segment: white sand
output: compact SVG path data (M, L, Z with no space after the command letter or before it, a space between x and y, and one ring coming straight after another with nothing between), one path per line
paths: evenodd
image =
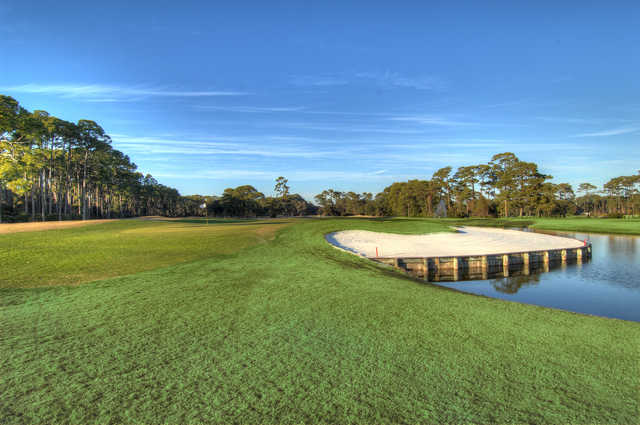
M326 235L326 240L337 247L362 256L376 257L376 246L380 257L433 257L485 255L544 250L577 248L584 245L583 241L569 238L529 232L491 228L469 227L458 228L458 233L439 233L419 235L403 235L354 230L337 232Z

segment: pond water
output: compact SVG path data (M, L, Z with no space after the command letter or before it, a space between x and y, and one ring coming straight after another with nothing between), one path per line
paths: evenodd
M582 264L571 264L546 272L508 277L501 277L488 280L478 280L451 282L438 282L437 284L462 291L491 297L594 315L640 322L640 237L566 232L555 232L543 231L546 233L572 237L581 240L590 239L593 247L591 260Z

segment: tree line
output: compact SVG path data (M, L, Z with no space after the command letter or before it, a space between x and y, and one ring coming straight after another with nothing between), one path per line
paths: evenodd
M212 217L265 217L317 215L319 208L308 202L300 194L292 194L286 178L281 176L276 179L274 190L277 196L266 196L251 185L242 185L235 188L226 188L221 196L207 196L195 195L184 197L194 201L203 208L196 215L204 215Z
M488 163L461 167L454 172L451 166L438 169L428 181L419 179L393 183L378 194L349 192L327 189L315 197L317 206L290 192L287 178L277 178L274 189L276 196L266 196L250 184L226 189L221 196L181 196L176 189L160 184L152 175L140 173L128 156L112 147L110 138L101 126L90 120L80 120L76 123L59 119L42 110L28 111L11 97L0 95L0 221L23 221L129 217L149 215L235 217L323 215L334 216L353 215L431 217L445 215L459 217L562 216L578 214L619 216L640 214L640 175L614 177L600 189L591 183L581 183L576 190L568 183L552 183L550 175L541 174L536 163L521 161L511 152L494 155Z
M127 155L112 147L110 138L101 126L94 121L84 119L74 123L56 117L43 110L27 111L12 97L0 95L0 221L21 221L132 217L149 215L178 216L210 215L220 217L290 216L316 214L318 209L297 194L291 194L287 179L281 177L276 180L275 190L278 196L272 197L266 196L249 185L226 189L221 196L181 196L178 190L161 184L151 175L141 173Z
M129 157L111 146L111 140L100 125L90 120L80 120L76 123L66 121L51 115L43 110L27 111L12 97L0 95L0 221L51 220L126 217L145 215L185 215L194 208L181 197L176 189L159 184L150 174L145 175L137 171L137 167Z
M511 151L494 155L488 163L461 167L454 172L450 166L437 170L429 180L411 180L404 182L395 182L376 195L368 193L343 192L331 189L326 190L314 197L323 214L333 216L361 215L427 217L442 216L465 217L564 216L577 214L618 217L640 214L640 171L636 175L615 177L604 184L601 189L590 183L581 183L576 190L568 183L551 183L552 176L541 173L537 164L520 160Z

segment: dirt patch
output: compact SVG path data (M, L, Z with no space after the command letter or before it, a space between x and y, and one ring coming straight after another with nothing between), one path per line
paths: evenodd
M42 231L47 230L62 229L109 222L116 221L120 219L100 219L96 220L88 220L84 221L80 220L60 221L40 222L18 223L14 223L0 224L0 234L4 234L20 232Z

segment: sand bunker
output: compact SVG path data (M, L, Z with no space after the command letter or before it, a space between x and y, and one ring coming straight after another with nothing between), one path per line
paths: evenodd
M585 244L581 241L564 237L521 231L493 228L463 227L458 229L458 233L439 233L420 235L403 235L354 230L337 232L326 235L327 241L337 247L362 256L371 257L376 257L376 247L380 257L436 257L490 255L517 252L545 250L578 248Z

